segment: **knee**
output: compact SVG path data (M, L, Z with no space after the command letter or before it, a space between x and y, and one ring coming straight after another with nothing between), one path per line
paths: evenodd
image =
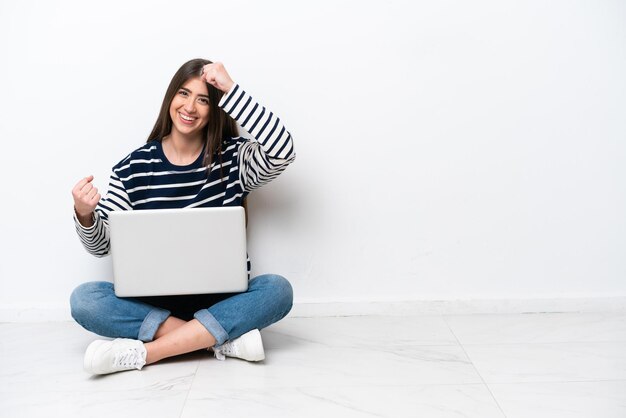
M293 303L293 289L289 281L285 277L274 274L268 274L259 276L254 280L258 280L260 285L267 289L271 294L271 298L276 304L281 306L285 312L285 314L291 310Z
M102 281L95 281L93 282L86 282L76 287L71 294L70 301L71 314L74 319L81 324L97 310L97 303L98 299L102 298L103 294L109 292L113 292L113 283Z

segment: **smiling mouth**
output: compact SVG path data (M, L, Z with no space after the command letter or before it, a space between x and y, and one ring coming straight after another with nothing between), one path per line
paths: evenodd
M180 112L178 112L179 116L179 118L184 122L182 123L191 124L198 118L188 116L183 114Z

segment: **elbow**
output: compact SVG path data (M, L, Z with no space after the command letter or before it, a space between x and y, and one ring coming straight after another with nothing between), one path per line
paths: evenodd
M110 252L110 246L105 247L107 248L88 248L87 251L92 255L97 258L102 258L107 256Z
M110 249L108 246L104 251L100 251L94 254L97 258L103 258L109 255L110 253Z

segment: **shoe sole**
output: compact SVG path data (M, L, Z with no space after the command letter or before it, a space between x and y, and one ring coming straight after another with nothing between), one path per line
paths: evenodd
M84 370L89 373L94 374L103 374L99 371L94 369L93 365L93 361L95 354L100 347L104 344L108 343L110 341L102 340L96 340L91 343L88 347L85 353L84 360Z

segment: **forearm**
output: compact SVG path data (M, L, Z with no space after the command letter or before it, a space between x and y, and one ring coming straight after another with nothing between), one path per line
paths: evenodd
M82 244L89 253L97 257L107 256L110 250L110 246L108 226L98 214L94 212L94 219L80 220L75 211L74 212L74 220L77 233ZM82 224L82 222L91 223L91 226L86 226Z
M255 100L236 83L221 99L219 105L227 114L237 121L244 130L252 135L261 146L261 151L268 157L273 159L272 164L283 164L279 160L292 162L295 157L293 142L291 135L276 115Z

